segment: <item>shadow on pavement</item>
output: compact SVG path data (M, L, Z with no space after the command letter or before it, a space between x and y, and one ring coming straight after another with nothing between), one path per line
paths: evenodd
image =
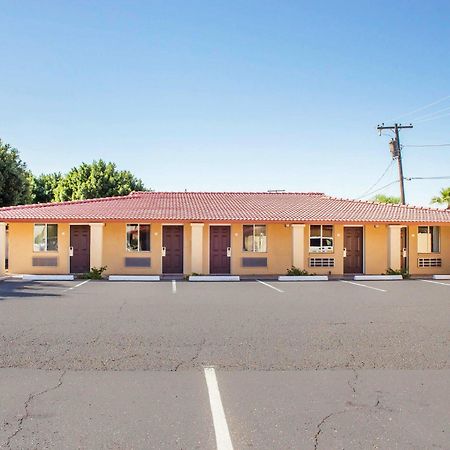
M61 285L54 283L47 283L44 285L33 282L13 281L4 281L0 283L0 301L8 299L37 298L60 297L61 293L53 293L48 291L47 288L62 288Z

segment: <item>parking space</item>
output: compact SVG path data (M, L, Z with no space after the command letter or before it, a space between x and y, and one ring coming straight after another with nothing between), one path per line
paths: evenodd
M449 413L445 400L450 393L449 344L450 282L429 283L422 280L345 283L341 281L294 283L261 280L236 283L140 282L75 281L71 282L26 282L16 280L0 282L0 447L11 448L216 448L217 424L213 417L213 403L203 368L214 367L224 415L233 448L447 448Z

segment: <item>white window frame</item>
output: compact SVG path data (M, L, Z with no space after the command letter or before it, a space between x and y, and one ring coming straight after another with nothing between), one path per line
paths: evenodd
M243 240L242 243L243 252L248 253L257 253L261 254L266 253L268 252L267 231L267 225L265 224L243 224L242 233ZM255 241L255 231L256 227L264 227L265 229L265 236L264 236L266 240L265 243L265 250L263 251L256 250ZM244 242L244 226L251 226L253 227L252 242L252 249L250 250L245 249Z
M59 228L57 223L34 223L33 226L33 253L41 253L48 252L57 253L59 248ZM35 232L36 226L44 226L44 236L45 248L42 250L38 249L37 250L35 246L37 245L35 241L36 235L35 237ZM48 250L48 225L55 225L56 227L56 249Z
M333 224L311 224L309 227L309 254L334 254L334 236L335 230ZM332 245L330 250L328 247L323 247L322 245L318 246L311 246L311 239L320 239L320 243L322 244L322 239L332 239ZM320 227L320 236L311 236L311 226L316 226ZM323 226L332 227L332 237L327 236L323 236Z
M417 253L420 254L440 254L441 252L441 228L440 226L430 225L432 226L424 225L420 225L417 229ZM427 251L423 252L424 251L419 251L419 239L420 241L419 235L421 235L422 234L427 234L427 236L430 236L429 241L429 248ZM437 228L438 230L438 249L437 251L433 251L432 246L432 233L431 228ZM427 233L421 233L420 230L422 228L427 228Z
M125 245L127 252L134 253L150 253L151 251L151 224L147 223L127 223L125 227ZM129 249L128 246L128 226L137 226L138 228L138 239L137 237L138 245L138 249ZM141 247L140 234L140 229L141 225L144 225L149 227L149 250L141 250L140 245Z

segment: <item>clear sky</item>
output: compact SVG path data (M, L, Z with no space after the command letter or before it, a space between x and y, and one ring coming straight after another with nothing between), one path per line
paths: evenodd
M450 144L450 96L450 60L450 4L449 0L307 1L259 0L149 1L52 1L0 0L0 102L0 137L20 150L23 159L35 173L69 170L83 161L104 158L134 173L155 190L264 190L317 191L344 197L358 198L378 179L390 162L388 136L378 137L375 127L379 122L412 121L415 129L402 132L402 144ZM450 147L404 148L405 176L450 176ZM406 182L407 202L426 205L441 187L450 185L450 180L433 181L426 180ZM376 187L394 181L397 173L394 165ZM402 115L442 99L438 104L412 114ZM388 194L398 194L397 184L381 192Z

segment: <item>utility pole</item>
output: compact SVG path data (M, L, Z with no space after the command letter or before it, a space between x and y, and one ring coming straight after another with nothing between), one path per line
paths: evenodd
M395 123L393 126L385 126L383 122L382 124L377 126L377 130L379 131L380 135L382 130L394 130L395 134L395 138L391 140L390 144L392 157L393 159L397 159L398 165L400 186L401 202L402 206L406 203L405 200L404 179L402 163L401 147L400 143L399 132L400 129L414 128L412 124L407 125L403 125Z

